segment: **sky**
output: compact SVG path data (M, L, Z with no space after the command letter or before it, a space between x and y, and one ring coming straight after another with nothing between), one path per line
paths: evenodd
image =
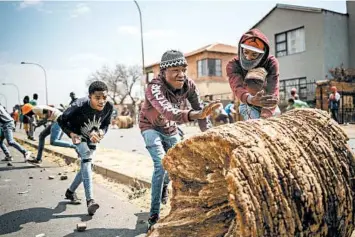
M139 16L137 8L133 1L47 1L33 0L31 1L0 1L0 103L6 106L4 96L7 100L8 111L18 102L18 96L16 88L2 83L12 83L18 86L21 100L26 95L39 94L39 104L45 104L45 81L42 69L34 65L20 65L21 61L37 63L43 66L47 72L48 92L48 102L55 105L68 104L70 100L69 94L72 90L80 97L88 95L86 81L91 73L99 69L104 65L112 66L118 63L129 65L142 65ZM346 13L346 1L206 1L193 1L189 0L181 1L155 1L137 0L142 11L144 44L145 66L159 61L162 54L169 49L177 49L186 53L193 50L215 42L236 45L241 35L256 23L278 3L315 7Z

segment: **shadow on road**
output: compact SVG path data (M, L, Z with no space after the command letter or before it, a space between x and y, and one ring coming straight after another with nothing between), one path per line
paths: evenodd
M17 170L21 170L30 169L37 168L34 166L6 166L4 167L0 167L0 172L2 171Z
M73 233L63 236L66 237L79 237L77 236L84 237L115 237L119 236L120 237L135 237L139 235L147 233L147 226L146 221L149 217L149 213L136 213L135 215L138 217L136 223L135 229L131 229L123 228L112 229L100 228L88 229L83 232L79 232L75 230Z
M14 211L4 214L0 216L0 236L2 235L11 233L19 231L23 228L21 225L32 222L38 223L47 222L52 219L64 218L73 217L80 217L82 221L86 221L91 219L91 217L85 214L67 215L54 215L64 212L66 209L66 205L73 205L68 202L62 201L53 209L49 208L44 208L40 207Z

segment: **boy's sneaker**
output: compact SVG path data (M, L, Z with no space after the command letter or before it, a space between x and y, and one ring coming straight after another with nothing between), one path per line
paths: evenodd
M72 192L68 189L67 188L65 195L65 199L66 199L70 200L72 204L81 204L81 202L79 198L77 196L75 192Z
M88 213L88 214L92 216L92 214L93 216L99 207L99 204L95 203L94 199L91 199L87 201Z
M161 203L164 205L166 205L168 201L168 185L164 185L162 191L161 199Z
M12 161L13 160L12 156L9 155L7 156L3 159L0 161Z
M33 154L29 151L27 151L24 155L24 159L26 163L31 157L31 154Z
M34 158L35 159L32 159L28 160L28 162L33 164L36 165L40 165L42 162L42 160L38 160Z
M159 215L158 214L154 214L150 216L148 220L148 229L149 231L152 227L154 225L158 222L159 218Z

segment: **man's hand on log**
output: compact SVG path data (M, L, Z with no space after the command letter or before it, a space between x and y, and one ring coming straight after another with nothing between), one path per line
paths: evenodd
M222 103L221 104L219 100L218 101L214 101L210 103L201 110L199 111L191 111L189 115L189 119L192 120L200 119L204 119L213 113L213 111L220 107L221 106L223 106Z
M278 103L278 98L273 95L264 95L264 91L259 91L256 95L252 97L251 102L251 104L260 107L264 107L271 108L276 107Z

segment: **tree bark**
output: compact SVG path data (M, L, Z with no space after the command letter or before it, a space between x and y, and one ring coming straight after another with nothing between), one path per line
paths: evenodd
M168 171L172 183L173 191L170 214L159 221L148 235L170 237L195 236L214 237L218 236L251 237L269 237L280 236L284 237L305 236L350 236L354 228L354 196L355 158L347 144L348 137L341 128L325 111L310 109L295 109L279 117L265 120L254 120L219 126L185 140L169 150L163 161L164 168Z

